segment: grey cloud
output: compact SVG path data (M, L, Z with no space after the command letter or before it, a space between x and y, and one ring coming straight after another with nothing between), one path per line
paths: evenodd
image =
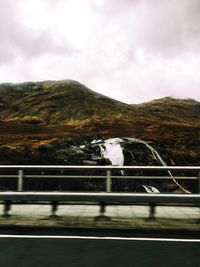
M144 0L138 0L107 0L103 1L103 4L98 4L98 2L92 1L91 2L91 3L96 10L97 12L111 16L117 16L124 12L126 13L132 8L134 8Z
M175 56L178 54L193 50L197 50L200 42L200 1L198 0L151 0L152 1L146 0L106 0L103 6L97 6L96 8L105 19L107 24L114 23L122 26L125 35L127 35L127 39L132 45L136 45L142 47L150 52L164 56Z
M0 16L1 20L0 27L0 65L5 64L14 60L18 57L25 58L29 58L36 57L47 54L56 54L71 55L78 52L75 48L73 48L70 44L65 42L61 43L56 42L55 37L51 31L47 29L38 32L34 32L25 25L21 23L21 18L19 14L18 9L17 1L9 0L0 0Z
M22 49L23 49L24 46L26 49L24 55L24 57L28 58L28 59L36 57L47 54L61 55L65 55L69 56L78 53L78 50L74 48L70 45L67 43L63 43L61 44L56 42L56 41L53 37L49 31L42 31L42 32L33 37L32 37L28 34L27 38L24 42L20 44Z
M139 21L139 25L141 25L141 32L139 41L145 46L149 49L153 50L154 53L158 52L162 55L167 56L176 56L187 51L197 49L199 42L200 38L199 34L200 30L199 26L200 20L199 16L197 17L192 7L196 4L198 0L181 0L177 1L157 1L157 5L150 5L146 3L146 8L144 13L141 21Z

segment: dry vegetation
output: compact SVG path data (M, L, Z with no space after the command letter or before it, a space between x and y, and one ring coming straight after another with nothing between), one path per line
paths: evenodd
M200 103L191 99L183 100L168 98L161 99L139 105L128 105L96 93L77 82L68 80L57 82L51 81L36 83L12 84L0 84L0 152L5 153L5 150L11 159L6 161L12 163L13 159L9 153L15 151L20 156L21 151L29 152L37 156L38 149L45 144L49 144L58 140L81 135L100 135L104 137L135 137L151 141L158 145L164 151L168 154L172 164L181 164L200 165ZM3 161L3 157L1 157L1 162Z

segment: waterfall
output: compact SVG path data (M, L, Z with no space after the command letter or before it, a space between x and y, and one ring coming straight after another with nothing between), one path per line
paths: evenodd
M123 151L121 146L121 142L123 142L123 140L119 138L113 138L109 139L106 139L103 145L100 145L101 150L101 154L105 159L109 159L112 164L112 165L119 166L123 166L124 164L124 158Z
M129 140L132 140L134 142L144 144L151 152L155 160L156 159L160 161L158 162L160 162L162 166L167 166L166 162L165 162L157 151L150 145L145 141L135 138L129 138ZM176 180L177 179L174 179L172 174L169 170L168 172L169 176L170 176L176 185L186 193L192 193L190 192L180 185Z
M144 185L142 187L144 188L147 193L160 193L160 191L156 188L152 186L148 186Z
M118 138L109 138L111 139L106 139L102 145L102 140L96 141L98 140L96 140L92 142L99 145L101 150L101 154L104 158L109 160L110 161L112 165L119 166L123 166L124 164L124 160L123 149L121 145L121 143L125 142L125 140ZM134 142L132 143L137 143L145 145L151 152L153 156L154 159L158 160L161 164L163 166L167 166L166 162L164 161L160 155L150 144L143 140L135 138L125 138L128 140ZM180 185L173 177L172 172L168 171L169 176L170 176L175 184L182 190L186 193L190 193L190 192ZM120 172L123 174L124 176L124 172Z

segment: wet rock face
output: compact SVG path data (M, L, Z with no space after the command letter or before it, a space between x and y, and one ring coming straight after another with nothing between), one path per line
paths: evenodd
M137 143L127 140L122 144L124 156L124 165L131 166L142 165L146 166L161 165L159 161L155 158L151 152L145 145L141 143Z
M57 142L51 145L45 146L46 152L48 155L51 150L57 160L61 160L61 164L72 165L90 165L95 166L99 165L136 166L154 166L158 165L164 166L168 164L164 160L167 155L161 155L157 149L155 149L154 145L139 139L133 138L119 138L103 139L99 137L90 136L92 137L84 137ZM113 181L112 188L114 191L133 192L148 192L157 190L162 192L170 190L172 191L179 190L183 191L184 189L177 183L173 182L167 183L162 181L145 179L136 180L118 179ZM159 175L158 173L147 172L143 173L139 171L114 171L113 174L122 176L127 175ZM95 189L102 189L102 184L95 184ZM160 173L160 175L169 175L169 177L172 177L171 173ZM102 172L98 174L104 175L106 173ZM93 189L94 183L91 189Z
M162 165L159 160L145 144L145 142L140 140L126 138L118 139L120 138L106 139L98 139L94 137L88 137L85 139L81 138L81 142L79 138L70 139L54 143L49 145L43 146L40 150L47 154L54 154L57 159L64 164L69 165L134 165L145 165L149 166L154 165Z
M12 147L5 147L0 149L0 158L1 164L13 164L46 165L90 165L92 166L103 165L148 166L165 165L171 161L168 155L162 153L162 149L153 143L146 142L142 140L133 138L118 138L104 139L99 136L82 136L74 138L69 138L49 143L45 143L33 149ZM179 187L173 183L168 184L162 181L154 180L129 180L117 179L113 181L112 187L113 191L141 192L152 187L154 187L162 192L170 191L174 191ZM58 190L70 189L74 190L73 186L77 186L75 189L79 188L83 188L83 181L70 181L70 187L66 186L64 182L60 182ZM90 181L84 185L85 190L104 190L105 188L100 181L93 183ZM115 171L113 174L122 176L127 175L141 175L145 174L138 171ZM145 175L155 175L154 173L146 172ZM98 174L101 175L106 175L103 171ZM49 188L52 189L57 190L57 188Z
M181 165L182 162L175 162L160 144L151 142L146 142L142 140L133 138L116 138L106 139L99 136L79 136L81 137L68 138L46 142L41 141L41 144L33 146L24 146L4 145L0 146L0 164L31 164L29 165L37 164L54 165L58 164L71 165L126 165L124 166L133 165L144 165L148 166L159 165L163 165L159 156L160 154L163 161L170 165ZM32 144L33 140L31 140Z

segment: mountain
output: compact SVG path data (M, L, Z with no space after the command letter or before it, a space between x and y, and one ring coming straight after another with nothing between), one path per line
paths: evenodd
M43 124L50 125L60 124L61 125L67 124L72 121L81 121L94 117L119 116L125 115L127 111L131 112L131 107L128 105L97 93L89 89L78 82L69 80L65 80L63 81L50 81L34 83L33 82L18 84L1 84L0 89L0 119L6 121L29 121L33 120L33 124L38 122Z
M185 123L200 123L200 102L196 101L192 99L177 99L170 97L164 97L166 98L158 99L145 103L143 103L139 105L133 105L133 108L134 107L144 114L150 114L152 117L159 118L166 121Z
M28 82L19 84L0 84L0 164L6 164L43 162L47 163L51 161L55 163L55 158L43 157L43 152L48 145L53 144L75 138L82 138L82 140L88 136L100 136L104 138L117 137L133 137L142 139L151 142L163 155L168 164L191 165L200 165L200 103L191 99L176 99L168 97L137 105L129 105L115 100L100 94L75 81L69 80L61 81Z

